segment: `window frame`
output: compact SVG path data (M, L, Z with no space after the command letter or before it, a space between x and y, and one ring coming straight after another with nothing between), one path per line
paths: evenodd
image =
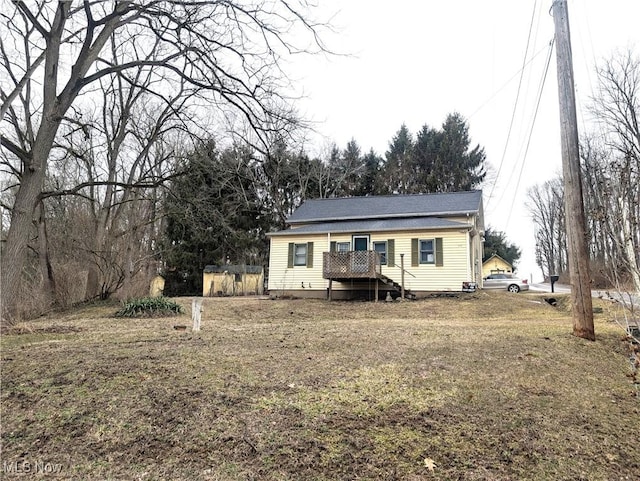
M293 260L293 267L302 266L307 266L307 255L308 243L294 243ZM304 252L301 254L298 252L298 248L302 248ZM302 257L303 262L299 263L299 257Z
M351 249L351 243L348 241L344 242L336 242L336 252L349 252ZM341 249L341 246L344 247L346 246L346 249L344 250Z
M388 265L388 241L384 240L386 241L372 241L372 249L380 255L380 264L383 265ZM376 247L378 245L382 245L384 246L384 250L382 252L377 250Z
M418 252L419 264L432 265L436 265L436 241L434 237L429 239L418 239ZM431 249L424 249L424 251L422 247L423 243L431 242ZM427 257L427 260L423 260L423 253L425 253ZM431 256L431 260L428 260L429 253Z

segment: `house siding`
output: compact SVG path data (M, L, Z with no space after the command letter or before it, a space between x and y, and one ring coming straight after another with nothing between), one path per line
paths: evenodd
M414 291L439 291L460 290L463 281L468 280L467 274L468 270L466 241L467 237L466 231L447 231L411 232L394 233L396 266L382 266L382 273L399 283L401 279L400 254L404 254L405 281L405 288ZM419 264L415 266L411 266L412 248L412 239L435 239L442 238L443 255L442 267L435 264ZM371 236L373 240L377 236Z
M291 235L272 236L271 241L268 287L271 293L277 295L309 295L314 290L319 298L324 295L328 286L328 280L322 278L322 253L330 250L331 242L352 242L352 234L368 234L370 238L370 250L373 242L393 240L394 265L383 265L381 270L384 275L399 283L401 279L401 254L404 254L405 280L405 288L415 292L448 291L461 291L462 282L472 280L473 264L470 258L470 241L467 228L451 230L375 232L342 233L331 235L294 235L295 229L291 229ZM411 267L412 247L412 239L442 239L442 267L435 264L421 264ZM289 243L304 243L313 241L313 267L299 266L288 268L288 255ZM353 283L334 282L331 289L336 291L353 289ZM466 217L460 221L470 222Z
M285 296L294 294L290 291L306 291L304 290L325 291L329 283L322 276L323 252L328 251L327 234L306 235L292 235L272 237L270 250L269 265L268 288L271 294ZM298 244L313 243L312 254L312 267L306 267L308 265L288 267L289 249L289 243Z

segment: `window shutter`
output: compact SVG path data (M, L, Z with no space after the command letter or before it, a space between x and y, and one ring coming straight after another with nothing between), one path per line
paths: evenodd
M330 252L336 252L337 248L337 244L336 241L331 241L330 244Z
M435 241L435 261L436 259L435 265L438 266L443 266L443 239L441 238L436 238Z
M287 267L289 268L293 268L294 262L294 243L289 243L288 246L288 263Z
M411 238L411 267L415 267L419 266L419 241L417 238L413 238L412 240Z
M394 239L388 239L387 242L387 266L392 267L395 265L395 261L394 257L395 253L395 243Z
M308 242L307 245L307 258L306 267L308 268L312 268L313 266L313 242Z

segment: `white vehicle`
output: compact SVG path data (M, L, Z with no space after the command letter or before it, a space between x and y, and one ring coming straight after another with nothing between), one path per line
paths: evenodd
M483 279L483 289L505 289L510 292L514 293L529 290L529 287L527 279L521 279L511 274L492 274Z

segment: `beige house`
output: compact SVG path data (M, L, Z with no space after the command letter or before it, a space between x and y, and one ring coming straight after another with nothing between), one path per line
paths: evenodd
M501 257L494 253L490 258L483 262L483 277L486 277L492 274L505 273L513 273L513 266Z
M232 265L224 265L222 266L206 265L203 274L203 297L226 296L261 295L264 291L264 274L262 266Z
M307 200L289 217L287 230L270 233L270 253L268 287L270 295L341 299L358 297L371 299L384 298L389 291L396 298L404 288L405 297L421 297L433 292L463 291L463 283L475 283L480 287L482 280L482 239L484 230L482 191L465 192L433 194L378 196Z

